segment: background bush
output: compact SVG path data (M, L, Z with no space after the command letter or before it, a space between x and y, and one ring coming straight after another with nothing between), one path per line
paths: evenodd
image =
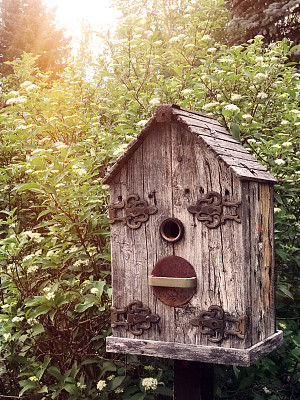
M288 61L293 44L285 40L265 46L262 36L257 36L243 45L228 47L226 43L226 14L220 1L179 1L175 8L173 2L157 1L150 11L133 1L130 8L123 7L124 1L117 4L123 11L119 25L114 34L99 34L103 41L102 53L93 66L94 77L87 80L81 64L71 60L59 78L53 80L50 73L42 73L36 66L37 57L26 53L11 64L15 73L1 80L0 141L1 231L0 238L1 297L0 332L1 376L0 393L31 399L151 399L171 396L172 370L170 361L132 356L125 357L105 353L105 337L110 334L109 323L110 289L108 220L107 215L108 187L100 183L105 172L154 112L156 105L163 103L176 103L184 107L212 114L277 177L275 215L278 326L284 331L285 342L282 347L249 368L216 366L216 394L218 398L239 399L296 399L300 390L299 277L299 184L299 129L300 121L299 100L300 84L296 66Z

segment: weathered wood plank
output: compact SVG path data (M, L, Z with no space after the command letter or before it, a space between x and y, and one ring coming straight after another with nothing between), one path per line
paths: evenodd
M227 134L213 130L213 131L207 127L205 126L201 126L203 127L189 125L189 130L194 134L198 136L204 136L217 139L223 142L224 146L228 143L232 143L239 144L240 146L240 142L239 142L230 135L227 132Z
M106 338L106 348L108 352L113 352L127 354L139 354L157 357L187 360L211 363L244 366L248 366L256 362L257 360L266 355L282 344L283 340L282 331L277 331L273 335L249 348L245 349L235 349L210 346L187 344L172 342L164 342L148 340L120 338L111 336Z
M173 245L164 241L160 235L159 230L160 225L165 219L173 216L173 204L171 184L167 184L171 181L171 150L170 145L171 137L170 124L160 124L153 131L150 137L147 138L143 145L143 168L138 172L143 174L143 183L144 195L152 204L157 205L158 209L157 213L150 218L145 225L145 230L146 234L144 246L147 253L147 266L144 273L146 279L151 273L154 266L159 259L173 254ZM152 287L148 286L148 281L144 281L142 289L144 299L153 312L157 313L161 317L161 321L158 326L152 328L147 332L144 333L143 337L148 335L151 339L158 338L169 341L174 340L174 310L161 302L154 296ZM138 247L135 251L141 251Z
M274 291L275 286L274 271L274 244L273 221L273 187L267 184L260 183L259 186L260 209L261 219L261 239L262 247L261 270L262 285L263 289L261 295L262 318L264 326L265 337L267 337L275 332L275 295Z
M268 172L255 170L251 170L247 168L243 168L236 166L230 166L233 172L234 172L243 179L258 181L263 181L275 183L278 181Z
M232 137L230 133L216 120L199 116L194 115L186 113L186 117L181 114L177 116L177 120L186 124L187 125L198 127L202 127L205 126L213 132L214 131L220 132ZM176 114L178 110L172 112L172 113Z

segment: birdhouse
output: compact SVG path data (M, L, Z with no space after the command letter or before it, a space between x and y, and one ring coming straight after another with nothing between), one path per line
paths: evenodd
M112 167L102 182L110 185L109 215L111 227L112 279L112 297L111 320L113 335L107 338L107 351L224 364L248 366L282 344L282 331L276 331L275 322L273 233L273 186L276 180L215 118L173 105L160 105L146 125Z

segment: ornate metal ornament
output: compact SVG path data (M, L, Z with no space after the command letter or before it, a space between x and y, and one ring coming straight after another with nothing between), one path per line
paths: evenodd
M202 311L199 317L190 321L193 326L199 327L200 333L205 335L209 335L208 340L216 343L220 342L228 337L228 335L232 335L236 336L241 339L244 339L245 327L245 316L236 318L229 315L229 313L225 312L221 306L213 305L208 308L208 311Z
M241 222L240 207L241 202L236 202L236 203L228 201L222 197L222 195L216 192L210 192L205 195L202 195L197 201L195 205L191 205L187 208L189 212L195 215L198 220L204 222L204 225L209 228L218 228L221 224L225 224L226 220L233 220L237 222ZM226 213L225 207L232 209L232 214Z
M140 200L140 197L136 194L132 194L127 196L125 200L123 200L119 203L115 204L111 204L108 206L109 210L109 215L110 223L121 222L125 225L132 229L137 229L141 227L142 223L147 222L150 214L155 214L158 210L156 206L148 205L146 200ZM122 216L117 215L119 210L125 210Z
M136 301L131 302L128 306L123 309L118 309L114 307L111 307L111 325L114 329L119 326L122 326L131 333L136 336L143 334L144 330L149 330L152 324L156 324L160 321L160 317L156 314L152 314L150 308L146 307L143 307L143 303L140 301L134 300Z

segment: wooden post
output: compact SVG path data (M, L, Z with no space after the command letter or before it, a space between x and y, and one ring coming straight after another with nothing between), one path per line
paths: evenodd
M174 400L214 400L213 387L213 364L189 361L174 360Z

